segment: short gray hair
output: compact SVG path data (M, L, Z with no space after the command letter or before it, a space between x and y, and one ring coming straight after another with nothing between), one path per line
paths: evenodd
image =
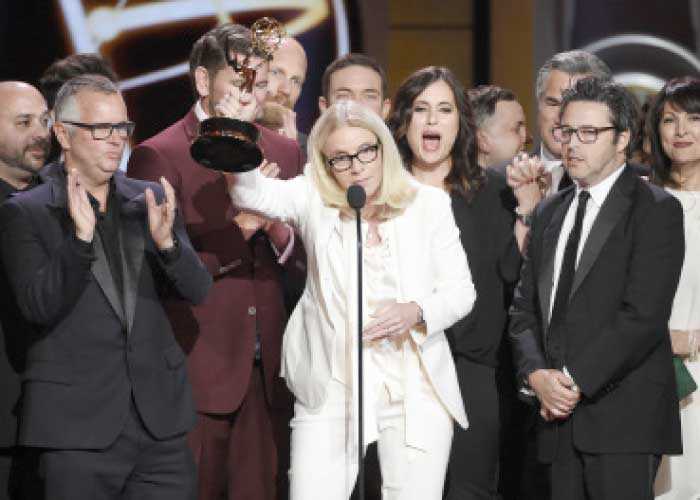
M609 67L600 58L593 54L582 50L573 50L571 51L558 53L545 62L538 72L536 84L536 97L539 102L544 92L545 83L551 71L558 70L570 75L586 74L607 80L612 78L612 74Z
M90 74L78 76L67 81L62 85L57 94L54 106L54 115L56 121L60 121L68 115L73 119L80 119L74 115L78 112L75 98L80 92L89 91L109 95L120 94L119 90L114 82L103 76Z

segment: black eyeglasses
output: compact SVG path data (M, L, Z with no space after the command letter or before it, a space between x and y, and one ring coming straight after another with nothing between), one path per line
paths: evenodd
M586 144L595 143L600 132L611 130L617 130L616 126L597 127L585 126L576 128L565 126L558 126L553 129L553 135L555 140L563 144L569 144L574 133L580 142Z
M373 162L377 157L380 144L379 142L375 144L362 146L355 154L341 154L327 160L327 164L337 172L342 172L351 168L354 159L357 159L360 163L365 164Z
M60 120L64 123L80 127L91 131L92 138L96 140L105 140L111 137L112 133L116 130L119 138L123 139L127 139L132 136L135 128L135 122L128 121L117 123L97 123L91 124L80 122L64 120Z

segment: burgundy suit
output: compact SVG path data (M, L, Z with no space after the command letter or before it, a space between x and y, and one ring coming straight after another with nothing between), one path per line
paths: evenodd
M283 290L283 273L298 280L305 270L302 250L297 247L285 264L286 270L280 265L267 237L261 231L247 241L233 218L238 212L231 204L223 174L206 169L192 160L188 149L198 132L198 119L192 109L184 118L135 148L128 162L128 176L155 181L162 175L173 185L188 234L195 249L215 280L206 300L201 305L191 306L182 302L173 302L166 305L176 337L187 355L196 409L203 418L225 421L233 428L245 409L251 392L257 390L260 394L252 396L263 402L254 412L266 407L272 412L291 405L291 398L279 376L282 335L287 318ZM278 163L282 178L291 178L303 172L301 151L296 143L260 126L259 144L267 161ZM264 463L274 462L275 449L265 451L264 436L254 435L266 429L249 429L229 446L247 454L257 449ZM210 464L219 460L205 455L200 466L200 483L206 475L237 475L225 464ZM270 494L227 488L250 499L268 499ZM256 327L260 340L261 363L255 363ZM200 499L217 496L217 492L206 493L208 486L200 484ZM206 446L198 436L190 442L197 448ZM252 423L269 416L249 414ZM195 458L208 451L195 448ZM249 467L251 460L246 460L238 469ZM202 471L204 466L215 470ZM255 373L262 374L257 381ZM281 456L283 463L289 457Z

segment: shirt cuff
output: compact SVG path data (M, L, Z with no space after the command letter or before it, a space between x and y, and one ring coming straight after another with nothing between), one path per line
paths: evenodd
M72 230L70 240L70 245L74 253L82 259L91 260L89 261L95 260L93 241L87 242L77 237L77 235ZM93 237L98 237L96 233Z
M569 388L572 390L578 392L579 388L576 383L566 366L563 366L562 372L573 381L573 385Z
M165 265L170 265L176 261L179 257L181 253L179 243L176 237L173 234L173 246L167 249L163 250L158 249L158 254Z
M295 241L295 236L293 228L289 224L284 224L287 228L290 234L289 238L288 243L283 252L279 251L271 241L270 243L274 252L278 259L277 262L281 265L285 264L288 259L292 253Z

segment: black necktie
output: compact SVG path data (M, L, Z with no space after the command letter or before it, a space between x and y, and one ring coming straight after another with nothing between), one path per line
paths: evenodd
M550 330L562 324L565 318L570 294L575 272L577 253L581 235L582 225L587 203L591 195L586 191L580 191L578 198L578 206L576 212L574 225L568 237L566 244L557 286L556 294L552 310L550 321Z

